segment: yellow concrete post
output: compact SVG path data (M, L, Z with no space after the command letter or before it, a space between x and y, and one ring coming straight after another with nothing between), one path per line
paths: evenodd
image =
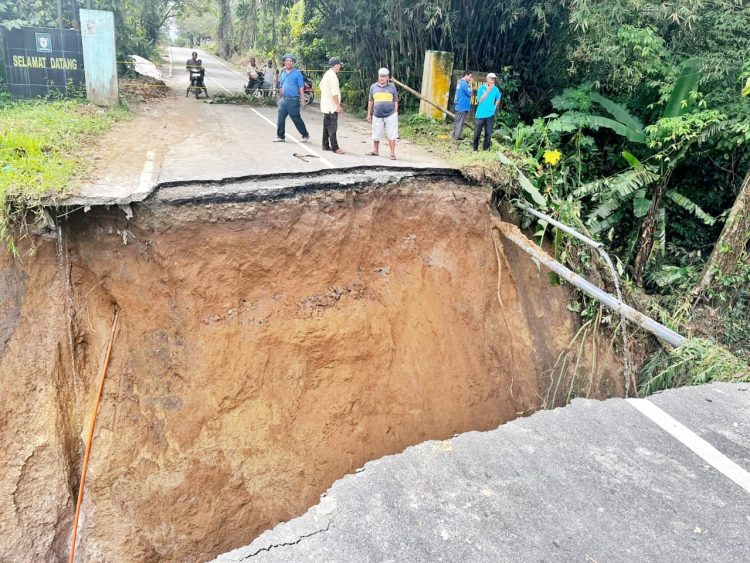
M426 98L445 108L448 106L454 57L453 53L437 51L426 51L423 70L422 87L421 93ZM419 113L443 121L447 115L424 101L420 101Z

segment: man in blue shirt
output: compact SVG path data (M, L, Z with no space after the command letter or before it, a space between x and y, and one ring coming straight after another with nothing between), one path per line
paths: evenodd
M491 137L494 121L494 117L501 99L501 93L496 85L497 77L494 73L487 74L487 83L479 88L477 95L478 103L475 115L475 126L473 140L473 150L477 151L481 134L484 129L485 135L483 146L484 151L489 150L491 143Z
M277 138L273 142L285 142L285 126L287 115L291 118L302 138L302 142L307 142L310 136L300 115L300 108L305 108L304 87L304 79L300 70L294 67L296 60L292 54L285 54L282 60L284 67L279 77L279 89L280 99L278 107L277 128Z
M458 82L455 97L455 123L453 133L453 137L456 141L460 141L467 116L471 108L472 86L473 78L470 71L464 71L462 78Z

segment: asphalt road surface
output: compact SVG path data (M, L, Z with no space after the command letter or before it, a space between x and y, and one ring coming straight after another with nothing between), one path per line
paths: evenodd
M579 562L750 562L750 384L715 384L674 390L643 399L597 401L575 400L572 405L518 419L489 432L469 432L442 442L427 442L365 465L363 469L336 482L306 514L261 535L250 545L220 556L217 561L431 562L435 561L490 562L574 561Z
M340 155L322 150L322 114L315 106L305 109L302 115L311 137L309 143L303 143L291 120L287 118L285 143L275 143L277 107L253 107L245 105L216 104L184 96L189 80L185 65L193 49L171 47L165 54L166 64L161 70L162 78L174 92L165 100L149 104L132 119L117 125L108 135L99 151L96 170L78 191L55 203L68 206L78 205L123 204L143 200L158 184L189 181L214 181L223 179L336 170L346 174L349 169L363 167L423 168L447 168L447 164L428 150L402 139L397 142L397 161L390 161L387 142L381 142L380 157L366 156L372 146L369 123L346 114L339 117L338 142L346 154ZM243 73L208 53L198 50L206 72L206 85L210 95L243 93L246 79Z
M323 116L316 106L306 108L301 114L311 136L309 143L303 143L290 118L287 118L286 131L287 142L283 144L271 142L276 138L277 108L273 107L256 107L204 104L191 98L191 107L198 106L204 131L186 143L174 147L166 164L162 169L161 181L192 179L205 176L207 167L212 166L210 177L220 176L230 162L236 176L241 169L249 174L343 168L367 165L423 167L443 167L444 163L425 150L404 141L397 143L397 161L389 161L387 143L383 141L380 148L381 157L365 156L371 149L370 125L365 121L345 114L339 120L339 144L346 154L340 155L322 151L322 128ZM223 61L199 49L199 55L206 69L206 83L210 94L242 94L246 81L245 74L231 68ZM172 79L169 84L178 91L184 88L186 83L185 63L190 57L192 49L171 47L170 52L172 63ZM202 171L194 170L184 163L194 160L199 151L202 155ZM221 148L220 158L215 159L205 150L207 142Z

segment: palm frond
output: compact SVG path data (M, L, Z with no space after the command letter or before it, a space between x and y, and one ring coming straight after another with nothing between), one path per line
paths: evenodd
M693 214L700 219L707 225L711 226L715 224L716 218L707 213L698 206L698 205L688 198L675 190L669 190L666 194L669 199L682 208Z
M623 208L620 208L617 212L613 213L600 221L595 220L589 223L590 232L595 235L596 235L609 229L621 220L625 212Z

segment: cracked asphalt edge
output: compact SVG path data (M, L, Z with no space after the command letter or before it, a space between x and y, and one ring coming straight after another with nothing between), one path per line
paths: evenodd
M326 527L301 536L295 541L279 543L260 548L253 553L243 557L240 561L248 560L256 556L262 552L269 552L273 549L281 547L291 546L299 544L302 540L316 535L322 533L327 532L330 528L332 521L329 521Z
M302 521L295 517L288 521L280 523L264 532L251 543L219 555L214 561L222 563L245 561L265 553L271 553L274 549L297 545L303 540L327 532L332 529L338 506L336 500L327 495L330 490L321 494L319 503L308 510L312 520Z

